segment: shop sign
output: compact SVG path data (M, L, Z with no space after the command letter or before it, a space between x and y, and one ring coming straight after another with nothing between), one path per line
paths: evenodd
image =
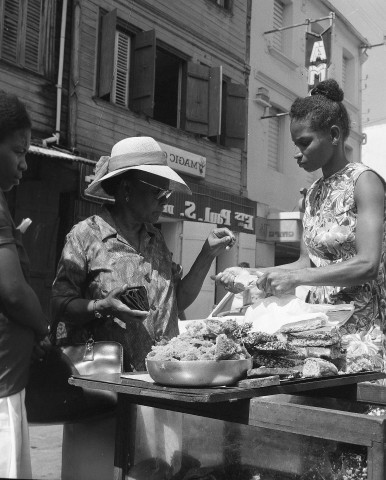
M306 52L305 65L308 71L308 84L309 90L319 83L327 78L327 70L331 62L331 27L328 27L323 33L319 35L309 32L306 33Z
M240 197L227 194L216 190L203 187L192 186L193 192L192 196L176 193L171 196L168 204L164 208L163 216L183 220L199 222L213 223L220 227L226 227L232 230L255 234L255 202L244 198L242 203Z
M180 172L193 176L198 177L205 178L206 168L206 158L200 155L185 151L175 147L165 144L158 142L165 154L167 161L168 165L173 169Z
M268 219L268 223L267 240L272 242L287 243L296 243L300 242L301 237L302 233L302 229L301 214L298 212L292 216L295 218L286 218L285 211L281 216L285 218L278 218Z

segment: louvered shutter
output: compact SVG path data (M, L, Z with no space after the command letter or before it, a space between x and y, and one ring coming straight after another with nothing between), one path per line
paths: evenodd
M116 31L114 70L115 72L113 84L112 101L117 104L124 106L128 106L129 92L130 59L130 50L131 40L130 36L120 31Z
M42 0L28 0L25 36L24 60L20 61L25 66L35 71L39 71L39 52L42 11Z
M99 72L99 96L103 97L111 94L113 85L114 67L114 61L115 39L116 30L117 10L115 9L102 17L101 42Z
M284 8L284 4L279 0L274 0L273 11L273 29L279 28L283 28ZM272 36L272 45L278 50L282 51L282 31L277 31Z
M279 170L279 150L280 128L280 121L279 117L274 117L269 119L268 138L268 167L269 167L277 171ZM274 109L271 109L271 114L274 115L278 113L278 110Z
M19 21L19 0L4 0L4 13L2 21L1 55L1 58L16 63L18 59L18 41Z
M218 67L214 67L210 69L209 80L209 115L208 136L217 136L221 134L221 113L222 91L222 66Z
M345 88L347 85L347 76L348 58L344 56L342 58L342 81L341 86L342 84L342 89L346 89Z
M232 83L228 83L226 88L225 107L225 125L223 130L224 136L224 142L225 146L239 148L243 149L245 145L246 112L246 86L241 84Z
M184 126L185 130L194 133L204 135L208 135L209 131L209 90L210 68L206 66L191 62L188 61L186 75L186 97L185 124Z
M143 32L136 35L134 45L133 79L131 107L134 111L143 113L149 117L153 117L154 107L155 73L156 47L156 41L155 30Z

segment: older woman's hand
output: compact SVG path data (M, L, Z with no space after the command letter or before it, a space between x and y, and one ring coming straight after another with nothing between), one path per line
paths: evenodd
M203 250L210 254L211 256L216 257L225 250L229 250L235 243L236 239L232 231L227 228L217 228L212 231L209 235L203 246Z
M297 278L296 270L276 269L276 270L269 272L264 273L257 281L256 284L259 289L265 291L265 293L274 295L278 296L290 293L294 293L295 289L299 284Z

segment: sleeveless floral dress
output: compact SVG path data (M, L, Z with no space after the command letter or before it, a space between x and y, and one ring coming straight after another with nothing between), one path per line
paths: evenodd
M354 191L357 180L362 173L372 169L360 163L349 163L344 168L327 178L321 178L312 184L307 193L303 221L303 237L310 259L316 267L320 267L341 262L347 260L356 255L355 237L357 220L357 208L354 197ZM381 331L385 332L386 328L386 235L384 226L382 255L377 279L352 287L318 286L311 288L308 299L309 303L326 303L337 304L354 302L355 308L353 316L341 329L341 334L364 333L368 332L374 325L379 326Z

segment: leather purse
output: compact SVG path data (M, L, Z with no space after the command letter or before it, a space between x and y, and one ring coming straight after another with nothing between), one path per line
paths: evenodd
M26 397L25 401L28 421L32 423L54 424L71 423L89 418L106 414L115 410L117 402L117 394L113 392L76 387L69 384L68 380L71 375L90 375L98 373L122 373L123 357L123 348L119 343L110 341L100 341L96 342L91 338L84 344L65 346L54 346L49 349L43 359L31 365L30 378L26 390Z
M150 308L148 300L147 291L144 286L140 286L136 287L130 287L120 296L120 300L132 310L149 311Z

